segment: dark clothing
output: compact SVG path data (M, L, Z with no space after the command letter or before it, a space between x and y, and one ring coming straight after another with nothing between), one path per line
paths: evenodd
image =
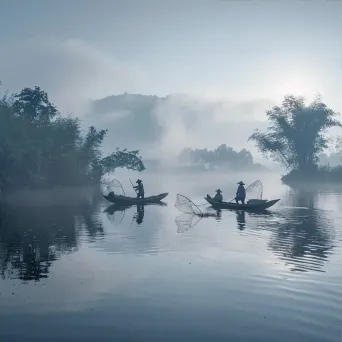
M138 190L137 191L137 198L144 198L144 188L142 183L140 183L136 186L134 186L134 189Z
M214 197L213 200L217 201L218 202L222 202L223 201L223 197L221 193L217 193Z
M238 195L235 199L236 203L239 203L240 200L242 204L245 204L245 197L239 197Z
M246 192L246 191L243 185L241 183L238 187L236 194L236 198L235 199L236 203L239 203L240 200L242 204L245 204Z
M241 183L238 187L236 195L237 197L244 198L246 197L246 191L243 185Z

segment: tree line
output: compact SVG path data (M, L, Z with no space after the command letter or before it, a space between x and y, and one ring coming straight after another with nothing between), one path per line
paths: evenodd
M26 188L39 188L59 186L77 186L98 184L104 175L112 172L117 168L124 168L141 171L146 168L137 150L131 151L118 149L104 157L101 148L108 130L98 130L91 125L86 132L82 131L79 119L68 116L62 116L55 105L49 101L48 94L39 87L25 88L18 93L12 94L5 93L0 101L0 193ZM329 128L342 126L341 122L337 118L339 114L331 109L318 96L307 106L304 97L285 96L281 106L275 106L266 113L269 123L268 131L264 132L257 130L248 139L254 141L257 147L266 158L270 157L284 166L289 172L286 177L332 177L339 178L342 173L342 168L319 167L319 157L329 144L329 140L325 133ZM201 149L183 149L177 161L211 169L227 168L230 164L239 169L249 168L254 165L252 156L248 150L235 151L224 144L213 150Z
M240 151L236 151L231 147L230 147L225 144L222 144L213 150L205 149L198 149L184 148L178 156L178 162L182 165L193 167L196 167L202 170L247 170L261 170L263 167L259 164L254 163L252 154L244 148Z
M49 101L48 94L39 87L21 89L19 93L11 94L5 93L0 100L0 190L2 194L15 190L26 188L40 188L58 186L72 186L98 184L102 176L113 171L118 167L141 171L145 168L138 150L132 151L117 149L112 153L104 157L100 149L108 130L98 130L91 126L86 132L82 132L79 118L68 117L62 116L55 105Z

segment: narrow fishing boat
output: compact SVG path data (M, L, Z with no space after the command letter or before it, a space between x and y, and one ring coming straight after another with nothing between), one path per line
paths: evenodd
M160 202L169 194L167 193L162 193L158 195L141 198L133 197L126 196L123 188L121 184L118 180L114 179L107 185L107 190L109 191L108 195L103 195L104 198L110 202L115 204L119 206L126 206L144 204L159 204L163 205L164 203ZM131 181L129 182L133 185Z
M157 195L143 198L129 197L120 195L116 195L112 192L111 192L107 195L103 195L103 197L111 203L128 205L130 204L134 205L135 204L143 204L158 203L162 201L168 194L169 193L164 193Z
M249 200L246 204L242 204L229 202L218 202L212 199L210 195L207 195L207 196L203 198L214 208L221 209L226 209L247 210L263 210L269 208L277 203L280 199L270 200L263 200L255 199Z

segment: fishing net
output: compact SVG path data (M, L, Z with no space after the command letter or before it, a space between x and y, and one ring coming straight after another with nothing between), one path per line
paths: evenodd
M106 186L109 193L110 192L114 192L115 195L121 196L125 196L125 193L123 188L121 184L118 180L114 179L112 180L107 182Z
M246 197L250 200L262 200L263 188L262 182L259 179L251 184L246 188Z
M185 214L203 216L203 214L202 212L197 205L193 203L190 199L182 195L178 194L177 195L176 201L174 206L179 210Z
M116 205L112 205L110 206L104 210L109 221L114 224L120 224L123 220L127 208L123 207L117 207Z
M197 215L183 214L175 218L175 222L177 226L177 232L179 233L183 233L189 229L193 227L200 221L202 217Z
M122 222L125 215L125 210L119 210L121 211L116 211L111 214L108 212L106 212L107 217L110 222L117 225L121 223Z

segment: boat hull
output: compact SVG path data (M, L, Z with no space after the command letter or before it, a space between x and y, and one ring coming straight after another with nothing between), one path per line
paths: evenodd
M112 195L114 194L104 195L102 196L107 200L112 203L125 205L144 204L158 203L162 201L168 194L169 193L163 193L158 195L154 196L145 197L144 199L139 199L131 197Z
M277 203L280 199L277 199L264 202L260 203L248 204L242 204L226 202L217 202L213 200L210 196L208 196L204 198L212 207L219 209L225 209L246 210L254 210L252 211L259 210L264 210L269 208Z

